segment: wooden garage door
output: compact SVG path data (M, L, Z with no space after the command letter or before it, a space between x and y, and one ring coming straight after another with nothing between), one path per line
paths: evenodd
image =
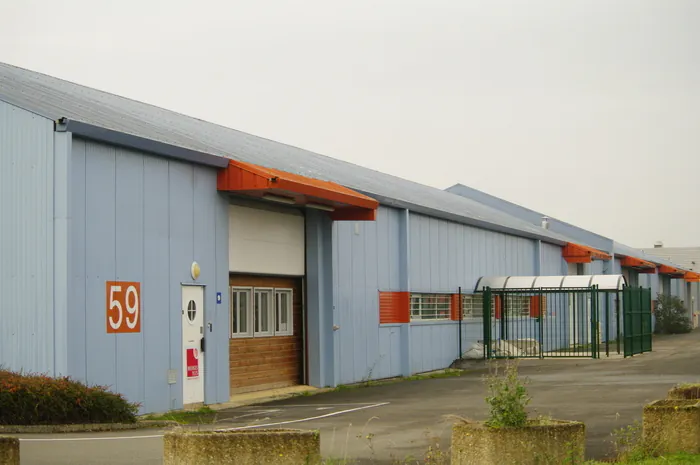
M303 351L302 278L254 276L230 274L231 302L230 372L230 390L232 394L302 384L302 359ZM284 307L288 308L287 298L291 303L291 318L284 314ZM261 311L267 311L267 321L262 321L266 315L261 315Z

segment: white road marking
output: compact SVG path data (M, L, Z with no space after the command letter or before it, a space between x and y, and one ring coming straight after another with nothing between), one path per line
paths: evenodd
M213 430L216 431L231 431L255 428L275 426L303 422L331 417L347 413L388 405L388 402L373 404L343 404L325 405L322 407L332 408L337 405L362 405L359 407L337 411L322 415L273 423L246 426ZM128 440L163 438L163 434L155 435L127 436L90 437L72 438L18 438L22 442L57 442L82 441ZM310 405L298 405L297 407L310 407Z
M264 427L276 426L290 424L326 418L356 411L388 405L389 402L367 405L360 407L333 412L323 415L305 418L301 419L291 420L273 423L237 427L215 430L218 431L232 431Z

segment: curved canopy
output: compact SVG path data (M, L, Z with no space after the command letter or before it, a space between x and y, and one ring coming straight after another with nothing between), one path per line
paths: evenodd
M551 289L577 289L598 286L598 290L603 291L613 291L622 290L626 282L624 275L570 275L568 276L508 276L482 277L478 280L475 288L475 292L482 292L487 286L494 290L509 289L538 289L542 288Z

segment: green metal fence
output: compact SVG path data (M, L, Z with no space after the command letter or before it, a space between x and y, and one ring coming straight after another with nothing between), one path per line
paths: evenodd
M613 351L626 357L652 351L651 289L624 286L622 290L600 290L595 286L589 288L483 289L483 337L485 358L527 358L572 357L600 358L602 354L609 357Z
M606 296L594 286L586 288L491 289L486 287L483 292L483 321L484 357L488 359L497 358L514 358L577 357L599 358L602 349L609 354L610 322L613 318L609 313L611 308L605 302ZM601 338L601 325L605 325L603 333L606 337ZM604 317L601 322L601 310Z
M624 330L624 356L626 357L651 351L652 347L651 297L651 289L638 288L632 287L625 287L623 290L623 304L624 314L623 318Z

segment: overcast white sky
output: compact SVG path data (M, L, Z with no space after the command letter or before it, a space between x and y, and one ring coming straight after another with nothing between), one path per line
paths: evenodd
M460 182L634 246L647 248L659 239L669 246L700 245L700 1L696 0L373 0L334 1L142 0L97 1L91 0L0 0L0 60L167 108L441 188Z

